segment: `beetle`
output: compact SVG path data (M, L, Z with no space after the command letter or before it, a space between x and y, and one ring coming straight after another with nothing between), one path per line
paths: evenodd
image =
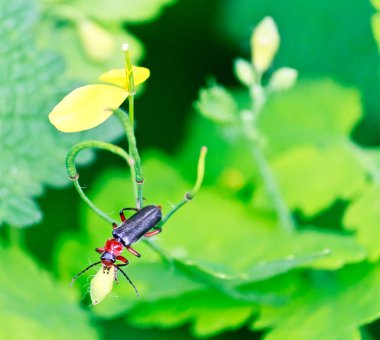
M121 254L124 249L125 248L135 256L140 257L141 255L130 246L144 237L149 237L160 233L163 229L156 227L162 218L161 206L155 205L148 205L141 209L133 208L123 208L119 213L122 222L119 226L115 223L112 224L113 227L112 238L106 240L105 245L101 248L96 248L95 251L101 254L100 261L93 263L73 277L70 286L71 287L77 278L89 269L99 264L102 264L104 272L108 272L113 265L117 269L115 272L115 281L118 282L117 277L117 271L120 271L133 287L138 297L139 294L137 289L124 271L120 267L128 265L129 261L123 256ZM135 211L135 214L127 219L123 213L127 210ZM116 261L120 261L121 263L115 264Z

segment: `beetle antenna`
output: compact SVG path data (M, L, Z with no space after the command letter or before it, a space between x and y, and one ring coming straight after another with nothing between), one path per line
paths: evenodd
M76 279L85 272L89 269L101 263L101 261L97 261L99 262L96 262L90 265L76 275L74 276L70 284L70 288L71 288Z
M137 297L139 297L139 295L138 291L136 287L127 275L120 267L116 266L115 266L125 277L127 279L134 289L136 293Z

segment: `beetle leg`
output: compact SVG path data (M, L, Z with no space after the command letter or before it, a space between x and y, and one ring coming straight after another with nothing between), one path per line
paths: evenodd
M141 257L141 253L140 255L136 250L135 251L132 247L128 246L125 248L130 252L137 257Z
M95 250L96 252L101 254L102 253L104 252L104 248L95 248Z
M112 224L113 229L117 228L117 225L114 221Z
M158 229L155 229L152 231L145 233L145 235L143 236L149 237L153 236L162 232L162 229L160 228L156 228Z
M127 219L126 218L124 214L125 209L126 210L130 210L137 211L140 209L134 208L122 208L124 209L120 210L119 214L122 222L123 222Z
M117 284L119 284L119 282L117 276L117 272L119 267L125 266L129 264L129 262L125 257L121 256L117 256L117 258L116 259L124 263L114 265L115 269L116 269L114 273L114 278Z
M115 268L114 273L114 279L117 285L118 283L119 285L119 281L117 275L118 270L117 269L117 265L114 265Z
M122 262L124 263L122 264L118 264L118 266L123 266L128 265L129 261L124 257L120 255L116 257L116 260L118 260Z

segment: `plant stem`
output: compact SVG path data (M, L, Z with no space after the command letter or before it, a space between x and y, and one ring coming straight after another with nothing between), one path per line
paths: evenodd
M136 188L137 195L136 198L136 205L139 210L142 206L143 199L142 188L144 180L142 171L141 160L138 151L136 143L136 138L135 138L133 126L131 124L130 119L128 119L128 116L123 110L119 109L114 112L114 113L118 118L122 124L126 133L129 145L130 154L133 159L134 163L134 175L134 181Z
M277 214L280 225L283 229L287 231L291 231L295 230L295 223L290 211L280 192L279 188L270 167L265 158L264 154L261 149L258 143L251 143L251 152L254 160L258 168L266 190L272 202Z
M73 182L80 196L94 212L104 219L108 222L114 222L109 217L92 203L90 199L86 196L81 187L78 180L79 176L77 172L75 164L75 160L77 156L81 151L85 149L92 148L102 149L111 152L120 156L127 162L131 170L131 174L133 171L134 159L123 149L113 144L104 142L90 140L90 141L81 142L73 146L69 152L66 158L66 167L69 177Z
M252 104L251 115L251 121L247 122L243 122L243 134L251 146L251 153L255 163L257 166L264 184L264 186L276 212L281 229L282 228L286 231L292 231L296 229L296 226L290 210L282 196L278 184L272 171L266 159L263 151L256 131L252 129L253 120L258 117L267 100L267 93L260 84L257 84L255 90L250 92Z
M102 218L108 222L112 224L115 221L111 218L101 210L95 206L93 202L87 197L81 187L77 178L76 179L72 179L77 190L80 196L92 210Z
M130 122L132 127L134 127L134 96L136 92L134 83L133 66L131 60L129 49L128 45L123 45L124 55L125 55L126 69L126 78L127 76L129 82L128 89L129 95L128 99L129 103L129 116Z
M207 153L207 149L204 145L201 149L198 161L197 170L197 174L196 181L194 186L190 191L186 193L184 198L171 209L162 219L158 227L162 227L172 215L184 205L188 202L193 199L196 194L199 190L203 181L205 169L205 158Z
M125 128L129 145L129 152L135 160L135 164L139 164L135 168L135 172L132 172L132 176L135 188L135 194L136 206L138 209L142 208L142 202L143 198L142 191L142 185L143 179L142 174L140 157L139 157L136 145L136 141L134 133L134 96L136 92L135 88L133 70L133 66L132 64L128 45L123 45L123 49L125 58L126 68L126 76L128 79L128 90L129 94L128 99L128 104L129 120L130 124L127 126L123 120L121 120Z

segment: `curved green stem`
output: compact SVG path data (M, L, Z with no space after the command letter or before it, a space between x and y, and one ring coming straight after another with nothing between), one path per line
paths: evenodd
M143 204L142 188L144 180L142 171L141 160L138 151L136 143L136 138L135 138L133 126L131 124L130 119L128 119L128 116L123 110L119 109L114 112L114 113L120 121L124 128L128 140L129 146L130 154L133 159L134 163L135 183L136 188L137 196L136 200L137 208L141 208Z
M204 145L201 149L198 161L196 182L194 186L190 191L186 193L184 198L171 209L162 219L158 227L162 227L175 212L188 202L193 199L196 194L199 190L203 181L205 169L205 160L207 152L207 149Z
M93 211L97 214L102 218L108 222L112 224L115 221L111 218L105 213L100 209L96 207L92 201L87 197L79 183L78 179L76 178L77 179L72 179L74 183L75 188L76 188L79 195Z
M86 196L83 190L78 181L79 175L76 169L75 162L76 157L82 150L91 148L95 148L105 150L116 154L125 159L131 169L132 174L133 172L134 159L123 149L113 144L104 142L90 140L90 141L81 142L73 146L69 152L66 158L66 167L69 177L73 182L80 196L94 212L104 219L108 222L112 223L113 221L111 218L93 204L91 200Z

